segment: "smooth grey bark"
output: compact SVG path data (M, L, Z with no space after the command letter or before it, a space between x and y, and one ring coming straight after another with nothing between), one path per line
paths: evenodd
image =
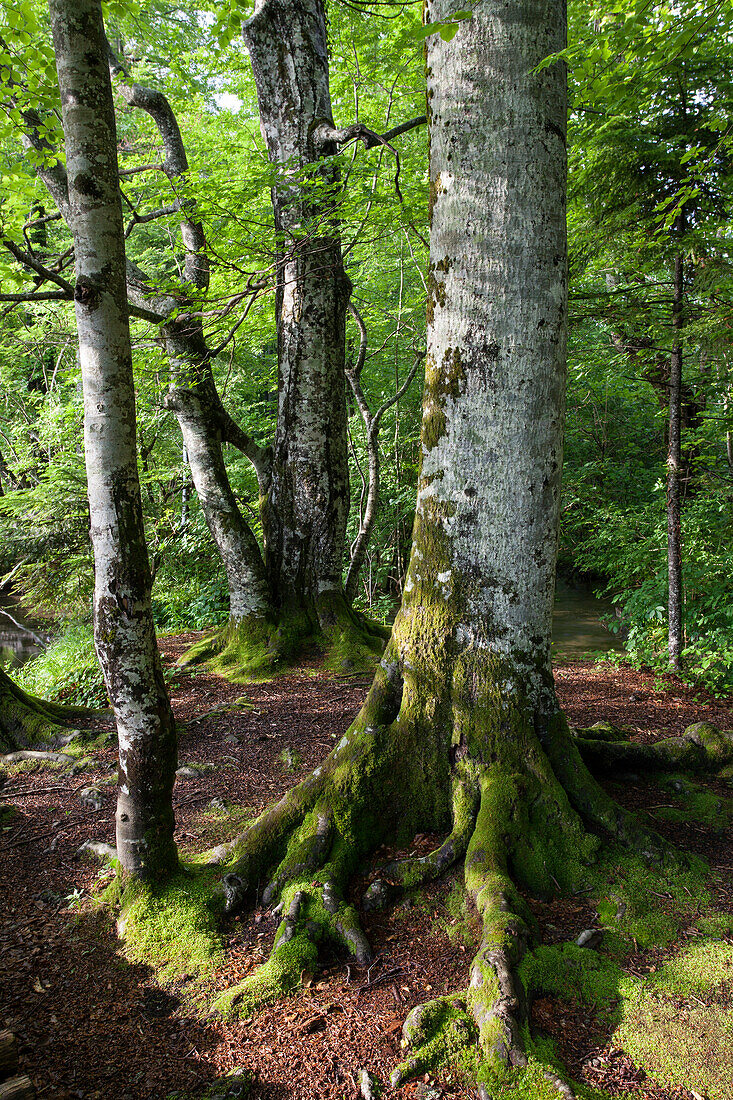
M430 584L446 594L459 593L465 619L458 629L463 644L486 648L508 662L512 677L532 707L554 711L549 654L558 522L565 392L566 246L565 215L565 85L560 65L534 78L527 71L531 62L562 48L563 9L560 0L534 6L511 0L481 6L448 45L436 34L428 39L427 61L430 134L431 240L428 292L428 350L424 404L423 455L418 494L416 532L407 591L421 583L428 540L448 539L451 560ZM438 21L450 14L449 3L429 3L425 20Z
M74 296L84 394L84 438L95 574L94 611L95 644L116 718L119 742L119 777L116 828L118 856L125 871L145 879L167 874L177 865L172 798L176 761L176 732L158 653L151 608L151 578L144 533L137 466L134 394L125 273L124 235L118 177L115 121L100 0L49 0L66 147L68 220L74 238L76 269Z
M182 293L175 296L157 293L154 281L131 260L125 261L129 314L157 325L171 364L171 384L166 403L177 416L184 440L191 442L191 472L203 512L225 566L233 617L263 619L271 610L260 549L235 500L223 460L222 443L229 442L243 452L255 467L262 492L269 481L269 451L259 447L225 410L214 382L211 366L215 353L207 345L200 316L200 297L208 288L209 269L203 228L196 218L196 202L187 192L188 165L184 143L174 113L162 92L123 81L120 88L126 103L149 114L159 130L164 152L163 169L184 196L161 213L181 212L181 235L185 251ZM36 168L65 221L69 224L68 180L65 168L59 163ZM40 117L31 111L26 118L26 145L39 151L52 152L44 138L40 137ZM66 298L73 292L63 279L62 291L41 293L40 297ZM126 75L106 44L111 73ZM148 215L134 218L135 224L146 222ZM38 291L31 298L38 301Z

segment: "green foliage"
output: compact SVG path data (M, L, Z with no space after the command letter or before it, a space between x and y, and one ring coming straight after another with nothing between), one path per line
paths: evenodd
M564 559L597 579L616 600L628 649L635 662L666 667L667 541L665 510L666 429L671 328L672 274L675 254L682 257L685 299L683 338L683 510L682 527L685 632L684 675L722 694L733 689L731 558L733 499L728 444L731 429L728 313L732 283L727 241L732 196L731 153L733 86L725 59L732 58L731 13L706 0L677 9L630 0L601 3L571 5L569 61L571 86L569 211L572 325L563 543Z
M32 695L69 704L91 707L104 707L109 704L101 670L95 652L91 623L72 621L65 625L59 637L41 654L27 664L14 675L19 686Z

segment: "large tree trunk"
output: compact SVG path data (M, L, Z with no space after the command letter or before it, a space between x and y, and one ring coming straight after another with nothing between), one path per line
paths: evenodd
M342 575L349 501L345 385L345 318L351 287L343 267L338 227L334 206L339 184L335 169L324 166L322 158L337 152L337 144L317 141L318 126L333 126L330 98L326 28L322 0L261 0L244 30L256 80L262 130L270 158L279 173L272 192L278 252L278 339L279 405L270 484L265 509L265 555L275 606L309 608L328 625L343 602Z
M117 815L117 853L125 871L144 878L160 877L178 865L173 833L172 793L176 763L176 733L157 648L150 601L151 579L144 534L137 467L134 394L128 318L123 227L117 169L116 132L100 0L51 0L50 9L62 109L68 178L69 223L74 237L76 268L75 304L84 395L84 437L95 573L94 614L96 648L117 722L120 758Z
M583 764L557 704L550 664L550 637L562 453L566 297L565 192L565 74L559 63L536 72L539 61L564 47L564 0L547 0L540 20L534 4L486 0L448 44L435 34L428 41L432 216L428 348L422 431L422 461L410 564L403 602L375 682L357 720L328 759L219 856L231 864L224 885L230 911L266 876L265 905L279 898L283 918L270 960L260 972L220 999L220 1010L244 1012L299 981L303 970L314 967L320 938L337 939L362 963L371 957L355 911L344 902L345 880L361 859L389 836L451 830L443 845L427 857L390 864L364 897L366 907L382 905L403 887L420 885L465 856L465 881L485 930L465 996L444 998L411 1012L403 1032L410 1055L392 1076L394 1086L476 1041L489 1067L526 1062L519 1035L524 1002L513 972L532 936L532 919L517 887L542 896L576 884L599 844L586 825L637 842L651 858L656 844L603 792ZM428 5L425 19L438 22L453 10L444 0Z

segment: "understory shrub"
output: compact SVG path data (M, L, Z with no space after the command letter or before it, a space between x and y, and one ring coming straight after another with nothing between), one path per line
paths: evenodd
M65 624L59 637L40 655L24 666L15 677L18 683L25 691L42 698L80 706L97 707L107 707L108 700L101 670L94 649L93 630L91 622L73 620Z

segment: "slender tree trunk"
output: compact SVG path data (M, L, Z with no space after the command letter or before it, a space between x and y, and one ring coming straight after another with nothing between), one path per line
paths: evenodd
M211 656L229 675L257 673L295 652L304 638L317 635L338 646L347 633L372 656L382 643L365 632L346 605L341 581L348 502L344 381L345 310L350 288L344 273L331 200L315 202L307 194L313 163L337 148L314 139L314 122L330 118L324 20L320 4L307 11L296 4L261 4L247 27L261 54L257 72L265 132L272 161L289 173L273 191L276 225L282 246L278 275L279 410L274 447L259 448L224 410L211 373L211 356L199 320L181 314L161 328L173 376L167 404L176 413L189 454L192 476L202 509L226 570L230 599L230 619L227 628L192 648L185 660ZM186 189L188 165L180 132L166 97L150 89L125 83L120 90L129 104L147 112L155 120L166 150L165 171ZM258 475L264 536L264 556L233 495L220 449L223 441L235 444L252 462ZM201 292L208 287L205 238L191 199L182 204L187 280ZM138 304L155 305L145 287Z
M62 109L68 177L69 222L74 238L76 265L75 304L84 394L84 439L95 568L94 618L96 647L117 721L120 759L117 816L117 852L125 871L148 879L168 872L178 864L173 835L172 791L176 764L176 733L157 648L150 601L151 579L144 534L137 466L134 393L127 304L123 227L117 170L116 131L100 0L51 0L50 9Z
M270 159L280 172L272 193L280 260L278 268L278 319L279 402L271 481L264 513L266 566L276 606L311 606L326 622L343 601L342 574L349 500L345 386L345 317L351 286L343 267L334 203L340 187L336 171L317 162L337 151L336 144L316 140L319 125L334 127L330 100L326 27L322 0L258 0L254 15L244 27L256 81L262 129Z
M355 306L349 305L350 310L360 331L360 347L356 364L346 370L346 374L365 426L368 470L366 488L366 500L361 502L359 531L351 549L351 559L345 583L345 593L348 603L353 602L361 569L364 561L379 507L380 487L380 472L379 433L381 420L385 412L398 402L409 386L423 357L418 355L402 384L396 377L396 392L372 414L361 386L361 375L365 362L367 346L367 332L362 318Z
M668 548L668 638L669 668L674 671L680 671L683 634L683 605L681 527L681 429L683 352L682 347L682 331L684 324L684 267L682 254L677 253L674 262L674 288L672 321L674 332L674 340L670 361L668 440L666 494ZM678 230L683 231L680 223Z
M234 496L224 462L221 442L237 433L237 427L224 410L211 373L210 356L199 322L170 322L163 328L163 336L170 364L173 383L166 399L166 406L175 412L187 451L192 477L203 513L222 560L228 583L231 620L236 623L264 620L271 616L273 605L260 547L250 527L244 519ZM266 463L258 457L258 472L262 478Z
M231 488L222 453L222 441L232 442L248 457L257 472L261 496L269 484L269 452L259 447L228 415L217 391L211 367L212 355L205 338L201 319L195 316L198 306L197 299L209 289L209 267L206 240L202 224L197 218L195 198L190 194L187 153L175 115L166 97L157 90L129 82L120 61L112 57L111 68L126 79L119 87L126 104L151 116L164 146L164 171L179 188L180 230L185 252L183 284L179 296L155 299L140 272L129 261L127 267L128 294L140 307L157 310L166 320L160 331L170 365L171 385L165 404L176 414L188 453L192 477L206 522L222 559L227 578L232 623L261 622L272 612L272 603L258 542L238 507Z

